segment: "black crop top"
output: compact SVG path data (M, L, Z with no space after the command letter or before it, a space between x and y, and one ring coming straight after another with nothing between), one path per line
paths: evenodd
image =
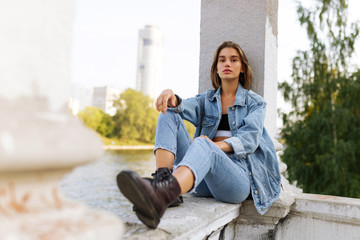
M228 119L228 114L222 114L221 120L219 126L217 130L230 130Z

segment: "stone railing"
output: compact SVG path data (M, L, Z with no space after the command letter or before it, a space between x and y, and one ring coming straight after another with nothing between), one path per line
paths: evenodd
M162 219L160 224L156 230L149 229L145 226L133 215L127 219L123 219L126 223L126 232L123 239L212 239L212 240L219 239L223 240L230 239L300 239L360 239L360 199L355 199L330 196L299 193L295 195L295 201L290 208L279 199L264 216L259 215L254 208L252 201L248 200L241 204L229 204L218 202L213 199L191 197L185 196L183 205L175 208L168 209Z
M178 207L167 209L156 231L149 229L136 218L135 214L131 214L121 219L127 224L123 239L209 239L213 240L218 239L224 240L229 239L318 239L360 239L360 199L355 199L322 195L304 194L301 190L291 186L283 174L286 170L286 164L280 162L280 171L282 175L282 190L280 196L264 216L257 213L252 200L247 200L241 204L229 204L216 201L210 198L200 198L184 195L184 204ZM275 142L276 150L281 152L282 146Z
M291 239L295 240L306 239L330 239L339 240L360 239L360 199L348 198L324 195L308 194L297 194L295 200L295 204L292 205L290 213L276 226L275 239Z

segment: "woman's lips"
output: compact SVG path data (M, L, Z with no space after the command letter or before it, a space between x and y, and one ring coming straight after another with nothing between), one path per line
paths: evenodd
M229 73L233 72L229 69L225 69L224 71L223 69L223 73Z

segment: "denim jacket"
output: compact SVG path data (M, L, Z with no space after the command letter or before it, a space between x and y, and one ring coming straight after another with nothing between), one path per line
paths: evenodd
M236 95L234 105L228 108L228 119L232 137L223 140L232 147L234 152L233 156L238 160L245 160L249 175L251 186L251 192L255 207L260 214L264 214L270 207L273 202L279 197L281 188L281 180L276 153L273 143L264 126L265 110L266 104L262 97L250 90L245 89L239 83ZM221 87L217 90L210 90L191 98L182 100L179 96L177 96L179 103L176 108L169 108L170 111L176 111L184 119L190 122L197 128L194 138L204 134L213 140L221 119L222 111L221 96L220 98Z

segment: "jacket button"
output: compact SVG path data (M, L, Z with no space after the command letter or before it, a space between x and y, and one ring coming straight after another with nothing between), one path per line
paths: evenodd
M234 111L235 109L235 107L230 108Z
M249 172L249 175L252 176L252 172Z
M235 121L234 122L233 120L232 125L235 125Z
M257 189L256 191L255 189L254 194L257 195L258 193Z
M242 159L247 159L246 155L242 157L244 158Z

